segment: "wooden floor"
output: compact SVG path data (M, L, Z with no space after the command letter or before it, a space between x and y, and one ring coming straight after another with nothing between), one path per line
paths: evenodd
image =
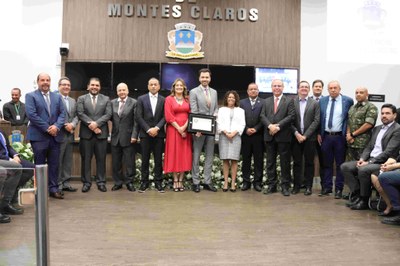
M110 192L111 182L107 193L100 193L94 185L89 193L67 193L64 200L49 199L50 241L50 257L51 265L309 265L399 265L400 257L400 227L383 225L374 211L352 211L344 206L345 200L335 200L331 197L318 197L316 190L310 198L301 194L284 198L281 194L266 195L253 191L230 193L202 191L198 194L188 191L176 193L171 191L161 194L153 190L141 194L125 190L114 192ZM12 216L11 224L0 224L0 265L34 265L36 260L34 207L26 207L24 216ZM75 187L81 188L80 183L74 183Z

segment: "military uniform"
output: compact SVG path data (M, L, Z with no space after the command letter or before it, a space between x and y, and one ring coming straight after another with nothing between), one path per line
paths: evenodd
M357 103L349 109L348 118L348 125L351 133L355 131L361 127L364 123L368 123L374 126L376 122L378 115L378 111L377 107L373 104L367 101L363 102ZM358 135L354 138L354 142L348 145L348 152L351 160L358 160L363 150L368 143L370 139L371 135L371 130L369 130L362 134Z

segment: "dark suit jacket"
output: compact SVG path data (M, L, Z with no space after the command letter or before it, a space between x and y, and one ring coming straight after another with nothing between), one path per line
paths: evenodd
M140 127L139 136L141 138L145 138L150 136L146 132L151 128L156 126L160 129L157 137L161 138L165 138L165 132L164 127L165 123L164 110L164 106L165 98L159 94L158 95L157 104L154 117L153 115L151 106L149 92L147 94L140 96L137 101L136 116L136 120Z
M0 160L7 160L7 161L11 158L12 158L17 154L18 154L12 147L9 142L8 137L4 131L0 130L0 133L4 136L5 140L6 148L8 151L8 156L6 156L6 152L4 147L1 144L0 147Z
M111 101L112 111L112 125L111 144L116 147L118 144L123 147L131 145L131 138L136 138L134 133L135 129L135 114L137 102L135 99L128 97L127 96L124 108L120 117L118 114L119 106L118 98Z
M99 139L107 139L109 134L108 123L112 115L112 111L111 104L109 100L109 97L99 93L96 102L96 107L94 111L90 92L79 97L77 101L77 113L80 120L81 120L79 136L84 139L89 139L93 136ZM95 121L101 130L101 134L96 134L87 127L91 121Z
M371 159L371 163L377 164L381 164L385 162L389 158L395 158L399 155L400 143L400 125L395 122L385 133L382 139L381 143L383 152L379 155ZM370 154L374 148L375 142L376 144L376 139L383 125L380 125L373 128L371 138L368 144L364 149L360 158L367 162L370 158Z
M20 116L20 120L16 120L17 114L15 107L15 103L11 101L3 105L3 111L4 119L8 121L10 121L12 126L16 126L27 125L27 124L29 120L26 114L25 105L24 103L20 102L20 106L18 110Z
M278 106L276 114L274 114L274 96L267 98L264 103L261 113L261 120L264 126L264 141L270 141L274 139L278 142L290 142L292 138L292 134L291 125L295 115L293 100L288 98L284 95L283 95ZM271 124L279 124L280 130L273 137L269 133L268 126Z
M320 107L318 102L312 98L308 98L307 101L304 113L304 132L302 135L306 137L308 141L309 140L314 141L317 139L318 130L320 122ZM294 100L295 118L292 125L292 131L293 135L296 131L301 134L301 125L300 127L301 120L299 100L298 96Z
M345 136L346 134L348 116L348 112L350 108L354 103L353 99L349 97L342 95L341 94L342 100L342 118L343 122L342 129L342 135ZM320 108L320 133L323 137L325 130L326 116L326 112L330 98L330 96L325 96L327 97L323 97L319 100Z
M255 128L257 131L256 135L257 134L263 134L263 124L261 120L260 116L264 102L264 99L258 97L253 107L252 108L250 100L247 96L247 98L240 100L240 107L245 110L245 118L246 124L243 135L247 133L245 133L248 128Z
M63 132L61 130L65 122L66 116L63 102L61 97L58 93L50 92L50 105L51 109L49 114L46 103L44 97L39 89L34 91L26 94L26 113L28 117L30 122L28 126L27 133L27 139L33 141L43 141L47 140L53 137L47 133L48 126L54 125L60 130L55 139L58 142L62 142L64 137L63 136Z

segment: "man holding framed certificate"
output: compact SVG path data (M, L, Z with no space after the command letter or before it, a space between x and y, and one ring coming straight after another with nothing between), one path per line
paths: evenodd
M197 130L193 137L193 154L192 169L193 191L197 193L200 192L200 186L199 167L200 155L204 146L205 155L204 176L204 182L203 186L205 190L216 192L217 190L213 185L211 179L212 166L214 153L214 149L215 135L206 135ZM209 69L204 68L199 70L199 79L200 85L190 91L190 106L192 114L197 114L209 116L216 116L218 112L217 91L209 87L209 84L211 80L211 73ZM199 119L198 117L193 119ZM199 123L202 125L205 123Z

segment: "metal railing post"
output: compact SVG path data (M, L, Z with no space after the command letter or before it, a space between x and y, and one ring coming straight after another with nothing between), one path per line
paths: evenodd
M36 256L37 266L45 266L49 265L49 241L48 226L49 222L48 213L48 165L36 165L36 181L37 189L35 197L36 213Z

